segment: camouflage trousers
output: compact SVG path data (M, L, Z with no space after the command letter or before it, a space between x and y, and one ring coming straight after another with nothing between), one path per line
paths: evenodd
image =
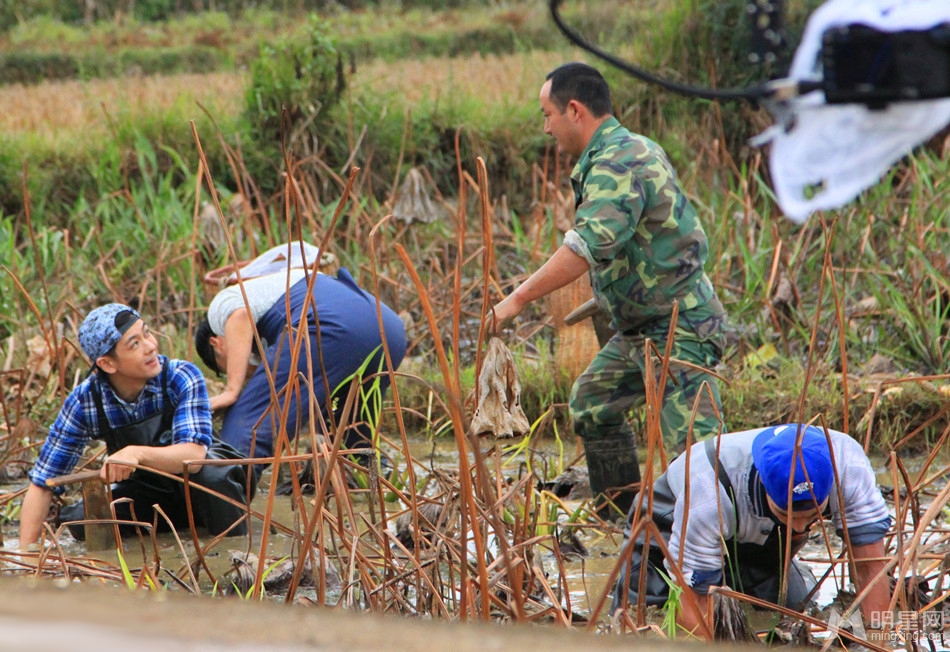
M646 400L645 376L646 372L645 344L646 336L616 333L574 383L570 400L570 410L576 433L586 440L625 434L632 431L627 418L632 410L644 404ZM722 337L701 339L689 330L676 329L671 350L671 360L663 394L660 417L662 433L667 451L678 453L685 449L689 427L693 425L692 441L696 441L714 436L720 431L722 409L717 379L707 372L679 363L683 361L705 369L714 367L722 356ZM660 353L665 352L666 338L665 334L652 340ZM663 362L654 355L653 370L659 376ZM700 399L694 422L691 415L697 395Z

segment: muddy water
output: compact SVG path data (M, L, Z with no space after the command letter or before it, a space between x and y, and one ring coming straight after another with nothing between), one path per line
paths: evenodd
M594 610L608 589L607 582L616 567L623 538L619 529L607 532L594 528L583 528L577 534L589 554L585 557L569 557L564 563L565 576L563 581L567 588L572 612L585 617ZM255 521L251 537L234 537L217 546L205 559L218 582L218 588L204 572L199 575L202 593L210 593L227 585L232 564L228 552L232 550L258 552L262 535L260 521ZM421 438L411 442L411 456L425 466L452 470L458 468L458 453L454 441L448 436L434 441ZM191 542L184 542L184 555L173 535L159 535L157 539L163 566L184 577L185 556L194 557ZM552 441L546 441L532 447L533 463L545 458L553 467L559 459L567 462L576 452L571 445L565 452ZM279 559L295 553L292 538L276 531L269 534L268 558ZM818 578L827 570L827 563L819 560L828 556L823 545L817 538L801 555L812 567ZM296 517L289 497L277 497L274 504L274 521L296 530ZM836 596L841 583L833 577L823 584L816 598L820 606L828 605ZM86 553L83 545L64 533L59 539L65 556L83 557ZM524 462L524 456L503 455L501 459L509 462L503 468L503 474L517 476L520 463ZM551 553L546 553L541 560L553 585L558 571L557 558ZM142 565L139 546L127 543L125 547L126 562L133 567ZM15 529L8 524L4 529L4 549L15 550L18 544ZM879 483L888 487L892 482L890 474L885 472L883 460L874 460L875 468L880 470ZM267 498L266 483L269 479L265 474L265 484L253 506L260 512L265 512ZM121 564L115 552L103 552L95 555L114 566ZM331 591L326 594L327 604L334 604L340 596ZM836 554L840 547L840 542L832 535L832 549ZM144 563L151 563L151 550L149 546ZM353 501L357 507L366 503L360 497ZM580 501L566 503L570 509L576 508ZM400 505L391 505L386 508L393 511L400 509ZM310 597L306 591L299 591L300 596Z
M85 544L74 539L65 527L58 532L56 556L61 552L66 558L81 558L88 557L100 560L106 565L120 568L123 562L133 569L146 565L152 566L154 551L149 540L144 541L145 554L143 559L142 548L136 539L124 539L121 561L117 550L87 551ZM225 579L232 567L228 551L258 551L261 538L261 522L257 519L252 527L252 536L230 537L203 556L206 564L216 578ZM156 534L157 550L161 560L161 567L167 569L183 579L189 577L186 570L187 558L195 559L195 548L186 531L182 531L179 535L182 539L181 543L170 533ZM274 533L269 536L268 557L282 558L292 553L292 539L285 535ZM289 498L278 498L274 507L274 521L291 526L295 522ZM4 550L13 552L19 549L18 532L13 524L4 526ZM216 590L214 583L206 574L198 573L198 580L203 593L210 593ZM253 507L262 512L266 509L266 496L255 499Z
M592 528L580 530L578 537L590 553L587 558L570 557L563 563L567 574L565 579L572 610L581 616L590 613L605 590L607 580L615 565L622 538L619 529L610 534ZM250 537L230 537L204 556L214 580L205 572L197 573L201 592L207 594L228 588L233 574L230 551L259 553L262 534L260 520L254 519ZM422 476L427 468L458 471L458 451L452 437L442 437L436 440L420 438L410 442L410 454L423 466L416 472ZM181 545L172 534L157 534L156 539L162 567L187 580L186 559L194 559L194 547L187 532L183 532ZM64 527L58 537L59 551L68 558L95 557L111 567L119 567L122 562L115 550L87 553L84 543L75 541ZM292 537L272 528L268 536L267 556L271 559L280 559L297 554ZM299 532L299 523L290 497L277 496L273 506L273 522ZM124 562L133 569L146 565L152 565L154 552L150 542L146 541L145 556L136 540L124 541ZM533 464L542 459L553 468L561 458L574 458L574 448L562 452L554 442L544 442L530 452ZM9 522L3 526L4 550L13 553L20 547L15 523ZM517 476L525 457L503 454L500 459L507 462L501 472L510 479ZM264 476L253 508L263 514L267 509L268 487L271 479L268 471ZM558 562L554 555L539 549L542 554L541 562L552 579L557 576ZM352 501L356 509L366 509L366 499L358 495ZM328 590L325 600L334 605L340 596ZM0 487L0 492L14 491L22 487L25 482L19 485ZM386 509L391 513L404 508L398 504L389 504ZM580 505L580 501L567 501L568 508L574 509ZM312 597L304 588L297 595ZM394 459L402 459L402 454L393 454Z
M572 611L585 617L592 612L605 593L609 591L608 581L616 568L623 542L622 532L619 526L608 531L592 527L578 530L578 537L587 549L589 556L569 558L564 564ZM458 454L454 441L450 438L442 438L436 441L420 440L411 443L413 457L444 468L457 468ZM816 527L809 542L798 556L819 579L826 576L829 567L825 539ZM826 610L836 599L841 591L850 589L850 582L841 564L828 574L813 598L819 610ZM538 457L553 462L572 459L580 450L570 445L559 446L553 439L534 443L531 452L536 466ZM872 456L871 463L877 475L877 483L883 487L893 487L893 477L886 464L887 458ZM826 522L827 535L834 555L839 552L842 544L830 522ZM912 478L918 473L925 458L901 460ZM507 463L504 469L511 469L509 476L515 474L519 463L524 461L524 455L513 456L502 454ZM554 554L550 554L543 560L550 577L555 577L558 567ZM950 458L943 456L930 467L936 469L950 464ZM568 508L573 509L580 505L580 501L566 501ZM601 610L601 620L609 605L609 598ZM763 628L769 624L763 621Z

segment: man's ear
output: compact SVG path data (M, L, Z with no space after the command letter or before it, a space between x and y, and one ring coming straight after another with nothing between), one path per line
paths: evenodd
M221 337L214 335L209 337L208 341L214 351L220 353L222 352L222 348L223 342Z
M570 119L575 121L582 117L587 108L585 106L576 100L569 100L566 110Z
M100 357L96 361L96 365L106 373L111 374L117 372L117 367L114 359L111 356L105 355Z

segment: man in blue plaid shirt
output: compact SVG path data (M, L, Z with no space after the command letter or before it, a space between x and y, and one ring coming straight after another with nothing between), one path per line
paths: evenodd
M187 525L187 509L182 483L144 470L151 469L181 476L185 460L204 460L215 443L212 433L212 417L204 377L193 364L159 355L156 337L134 309L115 302L96 309L88 315L78 331L80 346L95 366L93 372L69 394L29 475L31 482L23 501L20 524L20 541L22 548L38 541L54 492L46 484L49 479L72 472L89 440L104 439L109 453L99 473L102 482L112 484L112 498L130 497L133 502L117 502L114 507L118 519L152 522L152 505L158 503L176 526ZM246 534L243 509L196 489L190 492L195 520L215 534L230 529L229 534ZM240 466L194 466L188 471L192 481L245 503L244 472ZM63 509L62 521L83 519L82 504ZM85 535L82 526L69 527L80 539ZM123 535L131 534L135 528L122 526Z

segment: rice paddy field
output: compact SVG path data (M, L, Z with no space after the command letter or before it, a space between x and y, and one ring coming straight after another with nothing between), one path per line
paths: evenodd
M485 300L496 301L541 264L558 243L570 195L569 164L543 135L537 93L545 74L561 62L587 57L565 43L550 23L543 2L512 2L441 9L382 6L290 16L280 12L208 13L146 25L114 14L83 27L50 19L24 19L0 36L0 51L83 57L84 75L0 85L0 517L2 574L109 584L120 591L186 592L212 599L258 600L462 621L516 622L665 639L662 613L608 616L609 590L622 562L620 526L597 519L585 498L558 496L547 484L582 461L565 406L579 355L548 305L533 306L504 337L515 358L531 435L512 441L474 438L468 432ZM729 430L812 419L852 434L870 452L896 522L886 541L895 578L927 578L927 598L895 592L897 612L944 613L950 423L950 221L945 133L912 153L855 202L798 226L783 218L772 196L764 154L744 142L770 121L754 107L692 101L667 94L605 67L620 119L666 147L710 237L710 274L728 309L733 332L721 369L724 419ZM392 473L360 467L339 450L319 443L317 426L286 446L252 506L249 538L214 540L195 531L141 538L92 552L52 524L43 549L19 552L17 522L25 475L63 398L86 370L74 340L82 314L107 299L133 302L152 319L164 353L196 360L190 334L210 296L204 275L298 234L327 250L405 317L411 344L379 425L380 447L392 461ZM582 2L567 15L607 45L673 78L730 86L749 71L729 69L737 51L729 3L634 1L614 9ZM846 607L848 551L826 525L815 530L807 558L824 572L822 612L790 615L807 626L806 644L819 645L840 633L835 620ZM267 109L259 63L303 37L307 57L333 41L332 80L320 91L279 88L280 66L263 76L285 95L289 128ZM142 50L215 47L216 70L151 72ZM394 219L395 206L413 169L434 219L430 222ZM646 410L630 415L641 438L641 461L660 472L666 459ZM137 62L116 75L93 75L120 54ZM763 634L790 614L768 609L755 625ZM314 74L295 78L314 82L323 64L301 55ZM817 3L788 2L793 20Z

